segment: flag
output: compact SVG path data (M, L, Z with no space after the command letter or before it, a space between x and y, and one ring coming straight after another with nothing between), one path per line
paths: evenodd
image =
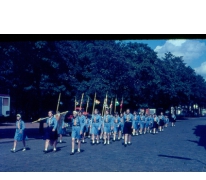
M112 108L112 102L111 100L110 109Z
M121 110L123 106L123 98L120 105Z

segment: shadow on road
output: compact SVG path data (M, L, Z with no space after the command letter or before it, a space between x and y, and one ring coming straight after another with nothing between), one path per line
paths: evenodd
M162 155L161 154L157 156L161 157L172 158L183 160L193 160L198 162L204 165L206 165L206 163L203 162L199 160L189 158L185 157L174 156Z
M194 140L187 140L194 143L195 143L199 146L203 146L206 150L206 125L198 125L192 130L194 130L194 134L199 137L199 140L198 141Z

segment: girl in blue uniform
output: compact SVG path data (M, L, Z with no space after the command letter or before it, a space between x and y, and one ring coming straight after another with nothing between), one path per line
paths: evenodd
M62 137L65 133L65 126L64 119L65 115L60 115L60 112L57 112L56 116L55 114L55 117L57 121L57 132L60 138L60 141L58 142L62 143Z
M86 123L86 117L83 115L81 110L80 109L78 117L80 121L82 136L82 143L85 143L85 137L84 136L86 128L85 129Z
M164 123L165 121L164 116L162 111L159 117L159 131L164 131Z
M149 117L147 113L145 116L145 127L144 134L149 133L150 117Z
M116 139L116 135L118 134L120 126L120 119L118 113L116 112L112 122L112 128L114 132L113 135L113 141L117 140Z
M149 132L152 133L153 126L154 120L154 119L153 115L149 115Z
M91 121L88 116L88 115L85 115L85 128L84 137L86 137L87 133L89 138L90 130Z
M109 143L110 145L110 139L111 127L112 119L110 115L109 116L109 111L107 110L106 109L105 114L103 118L103 123L104 137L104 145L106 145L106 140L108 145Z
M153 134L158 133L158 126L159 120L156 114L154 114L154 118L153 127Z
M56 151L56 146L58 137L57 128L57 121L55 117L54 119L53 112L51 111L48 112L48 117L46 122L47 124L47 126L45 136L46 141L45 142L45 148L44 152L47 152L48 150L49 142L51 146L52 144L53 146L53 151Z
M14 138L14 142L13 149L11 149L11 152L15 152L16 150L17 141L22 141L23 143L23 150L21 151L25 151L26 149L25 138L26 140L25 129L25 124L23 120L21 120L21 115L19 114L17 114L16 129Z
M169 121L169 119L167 115L165 117L165 127L168 127Z
M73 111L72 126L72 150L70 154L71 155L75 154L74 153L75 141L76 138L78 141L78 148L77 153L80 153L81 139L82 132L81 131L81 127L80 120L78 116L76 111Z
M98 113L98 111L99 110L95 109L94 114L92 116L91 123L91 127L92 141L92 145L96 144L95 143L95 139L96 139L96 143L99 144L99 133L101 126L101 117Z
M132 124L133 134L132 132L133 136L135 135L138 135L139 125L139 116L138 116L136 111L134 111L133 116Z
M119 133L118 140L122 139L120 138L124 139L123 131L124 127L124 120L123 113L120 113L120 118L119 116L120 120L120 124Z
M143 132L144 127L145 129L145 117L142 112L140 115L140 122L139 120L140 124L140 134L144 133Z
M127 109L125 114L124 117L124 122L125 120L123 132L125 137L124 138L124 145L126 148L127 144L130 145L131 145L131 141L132 129L132 122L133 118L132 114L131 114L129 109Z
M172 112L171 123L172 121L172 126L175 126L176 118L175 114L173 113Z

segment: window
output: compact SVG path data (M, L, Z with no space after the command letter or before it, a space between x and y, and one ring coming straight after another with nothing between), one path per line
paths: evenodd
M9 106L9 98L3 98L3 106Z

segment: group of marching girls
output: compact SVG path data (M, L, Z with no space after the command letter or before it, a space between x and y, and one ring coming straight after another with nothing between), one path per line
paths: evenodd
M139 135L149 133L155 134L161 131L164 131L164 128L169 126L168 125L171 119L171 125L175 127L176 117L173 112L170 120L169 120L168 116L162 113L158 116L155 114L145 114L145 116L143 112L137 113L135 110L132 115L129 109L126 110L126 112L118 114L117 112L113 114L109 114L109 110L106 109L103 117L96 108L90 119L89 119L88 115L83 115L82 111L73 111L73 117L71 122L72 126L72 131L71 135L72 141L72 149L70 155L73 155L75 152L75 144L78 143L77 153L81 153L81 143L85 143L86 134L90 138L91 136L91 145L100 144L100 139L104 145L109 145L111 140L114 141L123 139L124 141L122 144L126 147L127 145L131 145L131 136ZM55 153L58 139L59 136L60 138L59 142L62 143L62 137L65 133L65 125L64 121L61 117L59 111L56 115L51 111L49 111L46 121L47 126L44 138L45 140L45 146L44 153L48 152L48 148L49 144L53 146L53 150ZM22 141L24 146L23 151L26 151L25 142L26 136L24 131L25 129L24 121L21 119L21 115L17 113L16 130L14 140L14 147L10 151L15 152L17 141Z

